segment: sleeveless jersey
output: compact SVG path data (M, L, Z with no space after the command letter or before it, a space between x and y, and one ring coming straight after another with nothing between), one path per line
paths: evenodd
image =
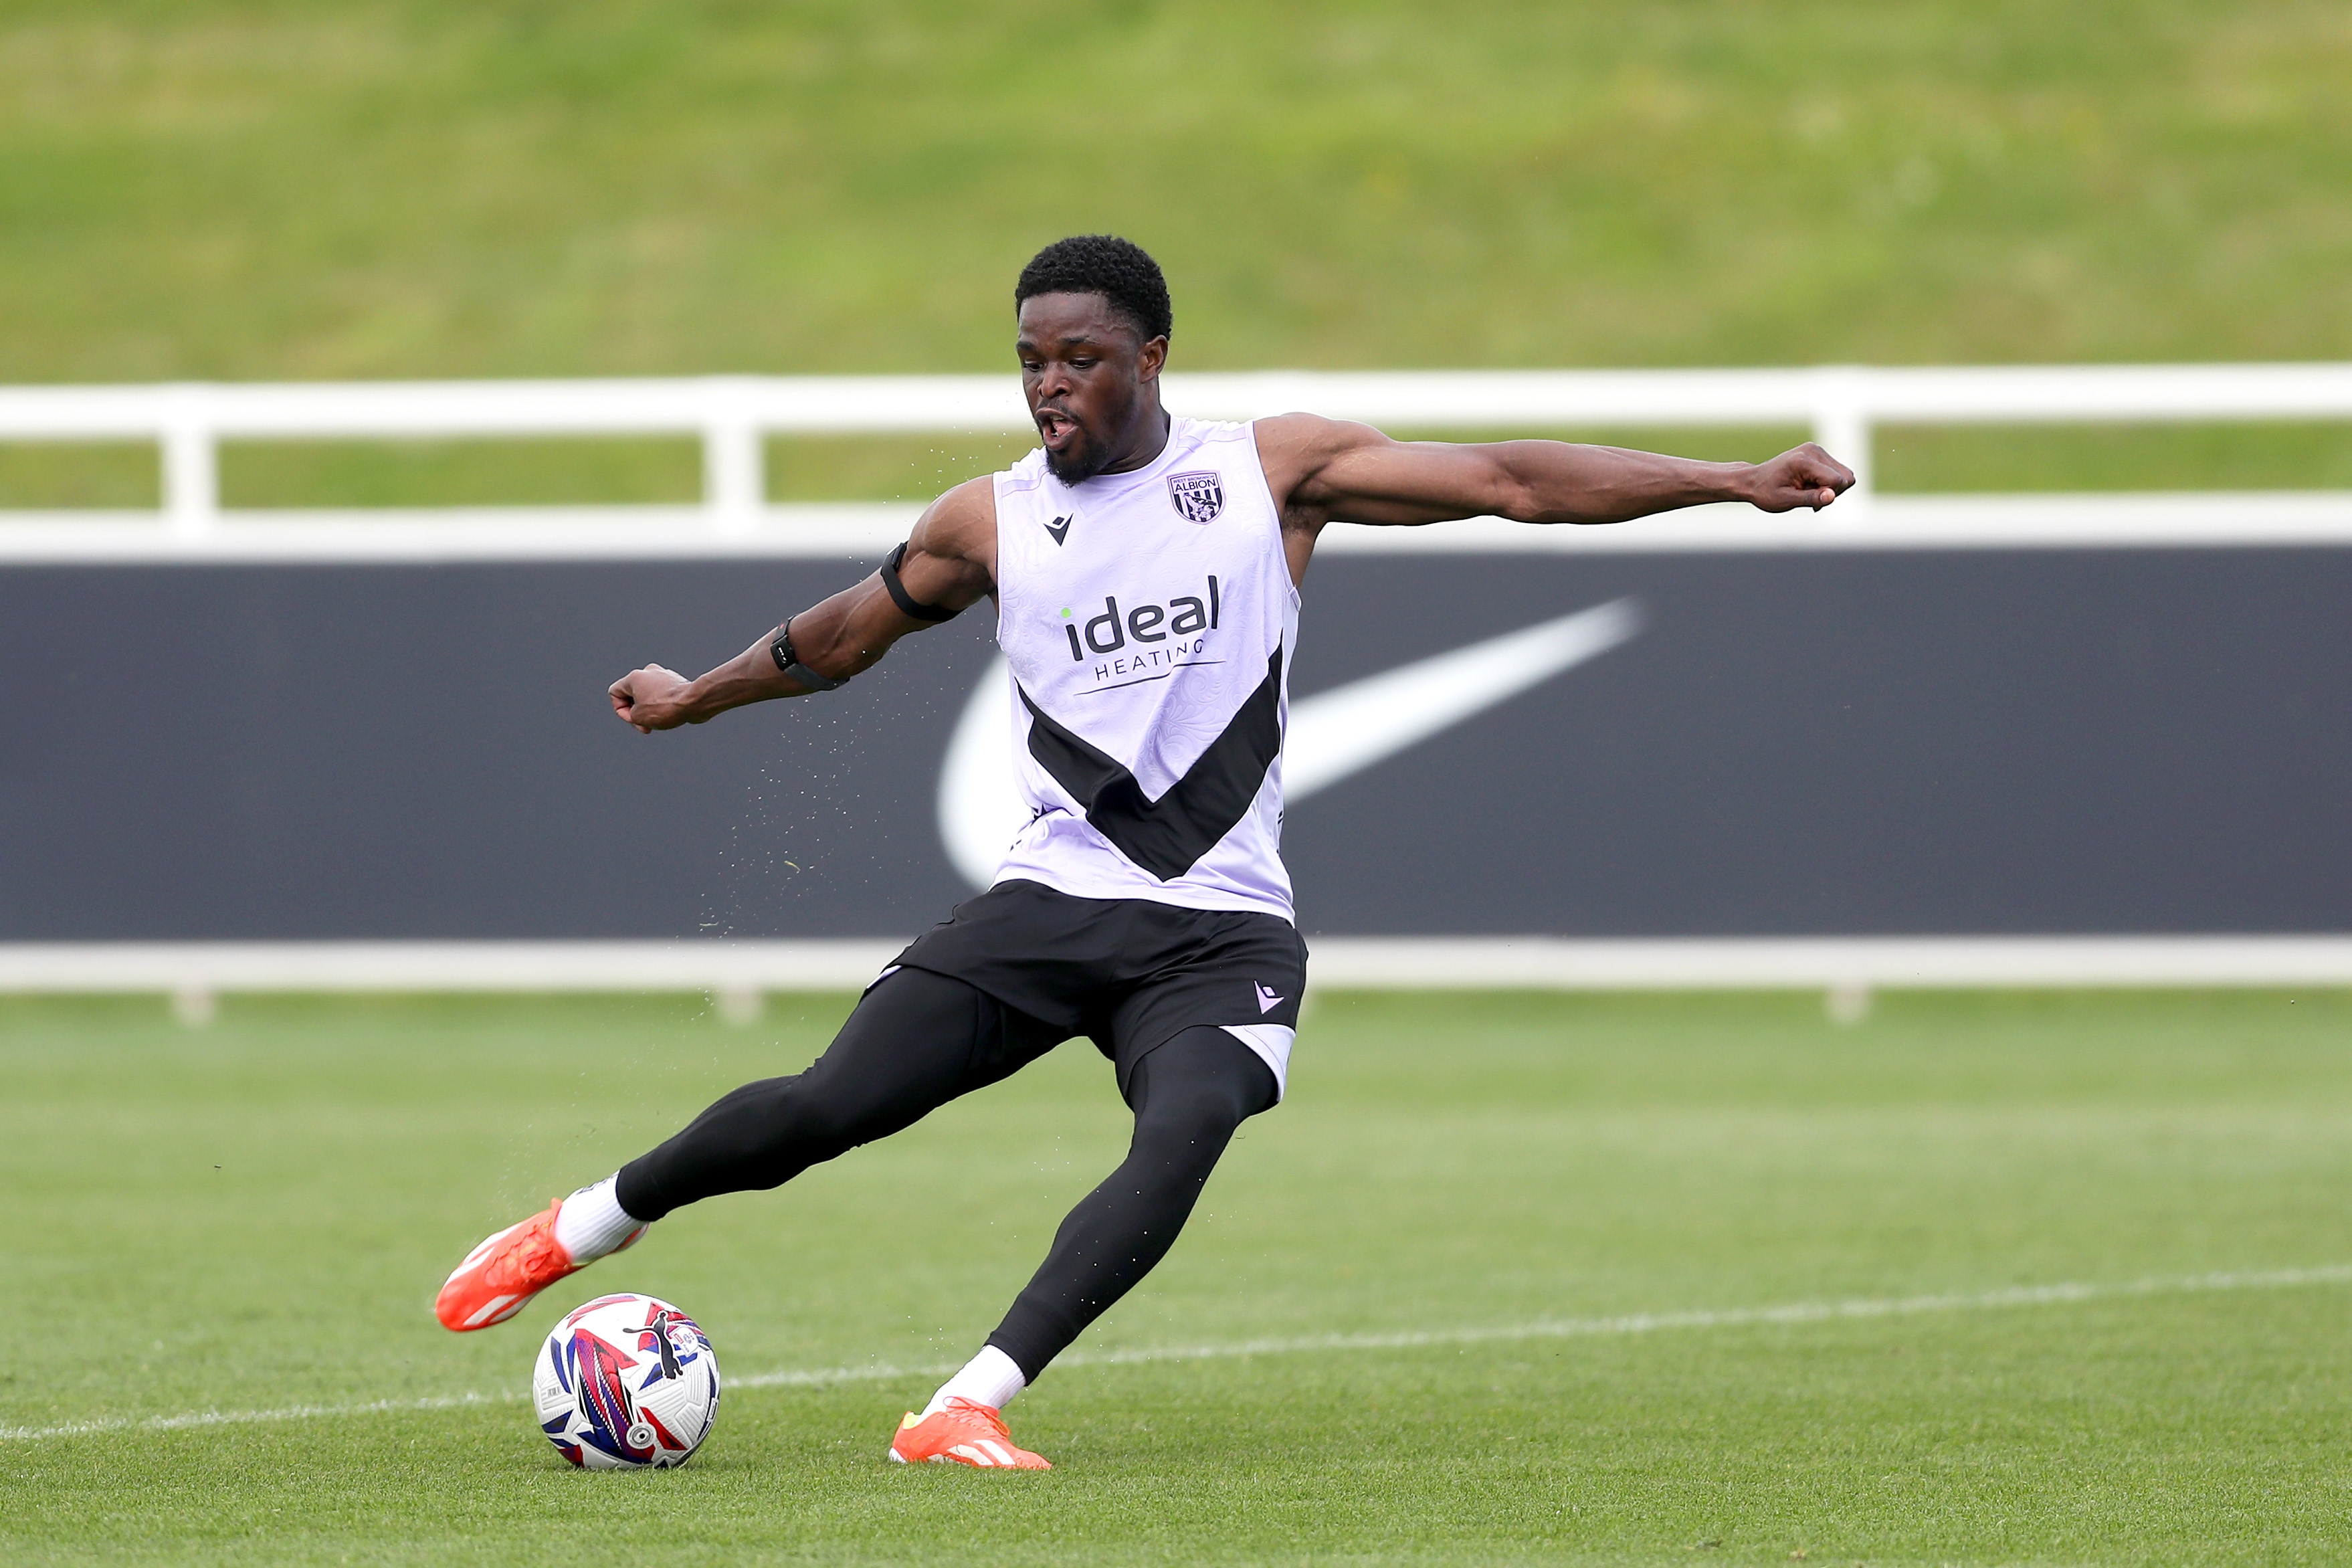
M1281 755L1287 717L1287 678L1300 602L1250 426L1173 418L1166 448L1145 468L1064 484L1048 471L1042 448L996 476L998 641L1010 668L1014 775L1031 818L1013 840L996 880L1030 879L1078 898L1147 900L1195 909L1292 915L1291 887L1278 851L1282 818Z

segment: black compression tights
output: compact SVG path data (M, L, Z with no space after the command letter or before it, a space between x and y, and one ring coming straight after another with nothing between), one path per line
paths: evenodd
M720 1099L677 1135L621 1170L615 1195L627 1214L650 1222L684 1205L730 1191L773 1188L816 1163L906 1128L950 1100L1008 1076L1058 1043L1053 1031L961 981L909 968L893 973L868 992L826 1053L802 1074L749 1084ZM1180 1032L1133 1064L1125 1087L1136 1124L1129 1155L1064 1221L1046 1259L990 1339L1034 1381L1049 1363L1165 1256L1237 1126L1276 1099L1273 1072L1252 1051L1222 1029L1202 1026Z

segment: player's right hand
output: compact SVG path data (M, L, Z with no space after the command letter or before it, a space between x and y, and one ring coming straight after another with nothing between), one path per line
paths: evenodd
M1818 511L1853 486L1856 475L1817 445L1808 441L1750 470L1748 501L1763 511L1779 513L1804 506Z
M686 700L692 683L674 670L652 664L626 674L607 689L616 716L644 733L702 721L689 710Z

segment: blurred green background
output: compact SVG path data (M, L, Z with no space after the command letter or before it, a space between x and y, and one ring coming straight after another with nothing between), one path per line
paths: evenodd
M1150 247L1172 276L1179 368L2352 359L2352 8L2337 4L2037 3L1201 4L417 0L12 0L0 14L0 383L1005 369L1012 277L1036 246L1069 231L1116 229ZM689 449L656 442L230 450L225 478L232 505L688 498L698 481ZM1889 432L1879 458L1890 489L2352 483L2339 426L2249 432ZM913 495L1002 457L993 445L803 443L777 454L777 495ZM0 500L16 504L146 504L154 490L150 453L18 447L0 454ZM1699 449L1741 456L1766 437L1731 432Z

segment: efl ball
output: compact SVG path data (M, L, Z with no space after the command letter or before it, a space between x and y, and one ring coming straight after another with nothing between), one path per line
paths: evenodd
M686 1462L707 1436L716 1418L720 1378L711 1343L698 1324L668 1303L643 1295L617 1294L598 1298L572 1311L551 1332L534 1366L533 1394L541 1428L560 1453L575 1466L593 1468L671 1468Z

